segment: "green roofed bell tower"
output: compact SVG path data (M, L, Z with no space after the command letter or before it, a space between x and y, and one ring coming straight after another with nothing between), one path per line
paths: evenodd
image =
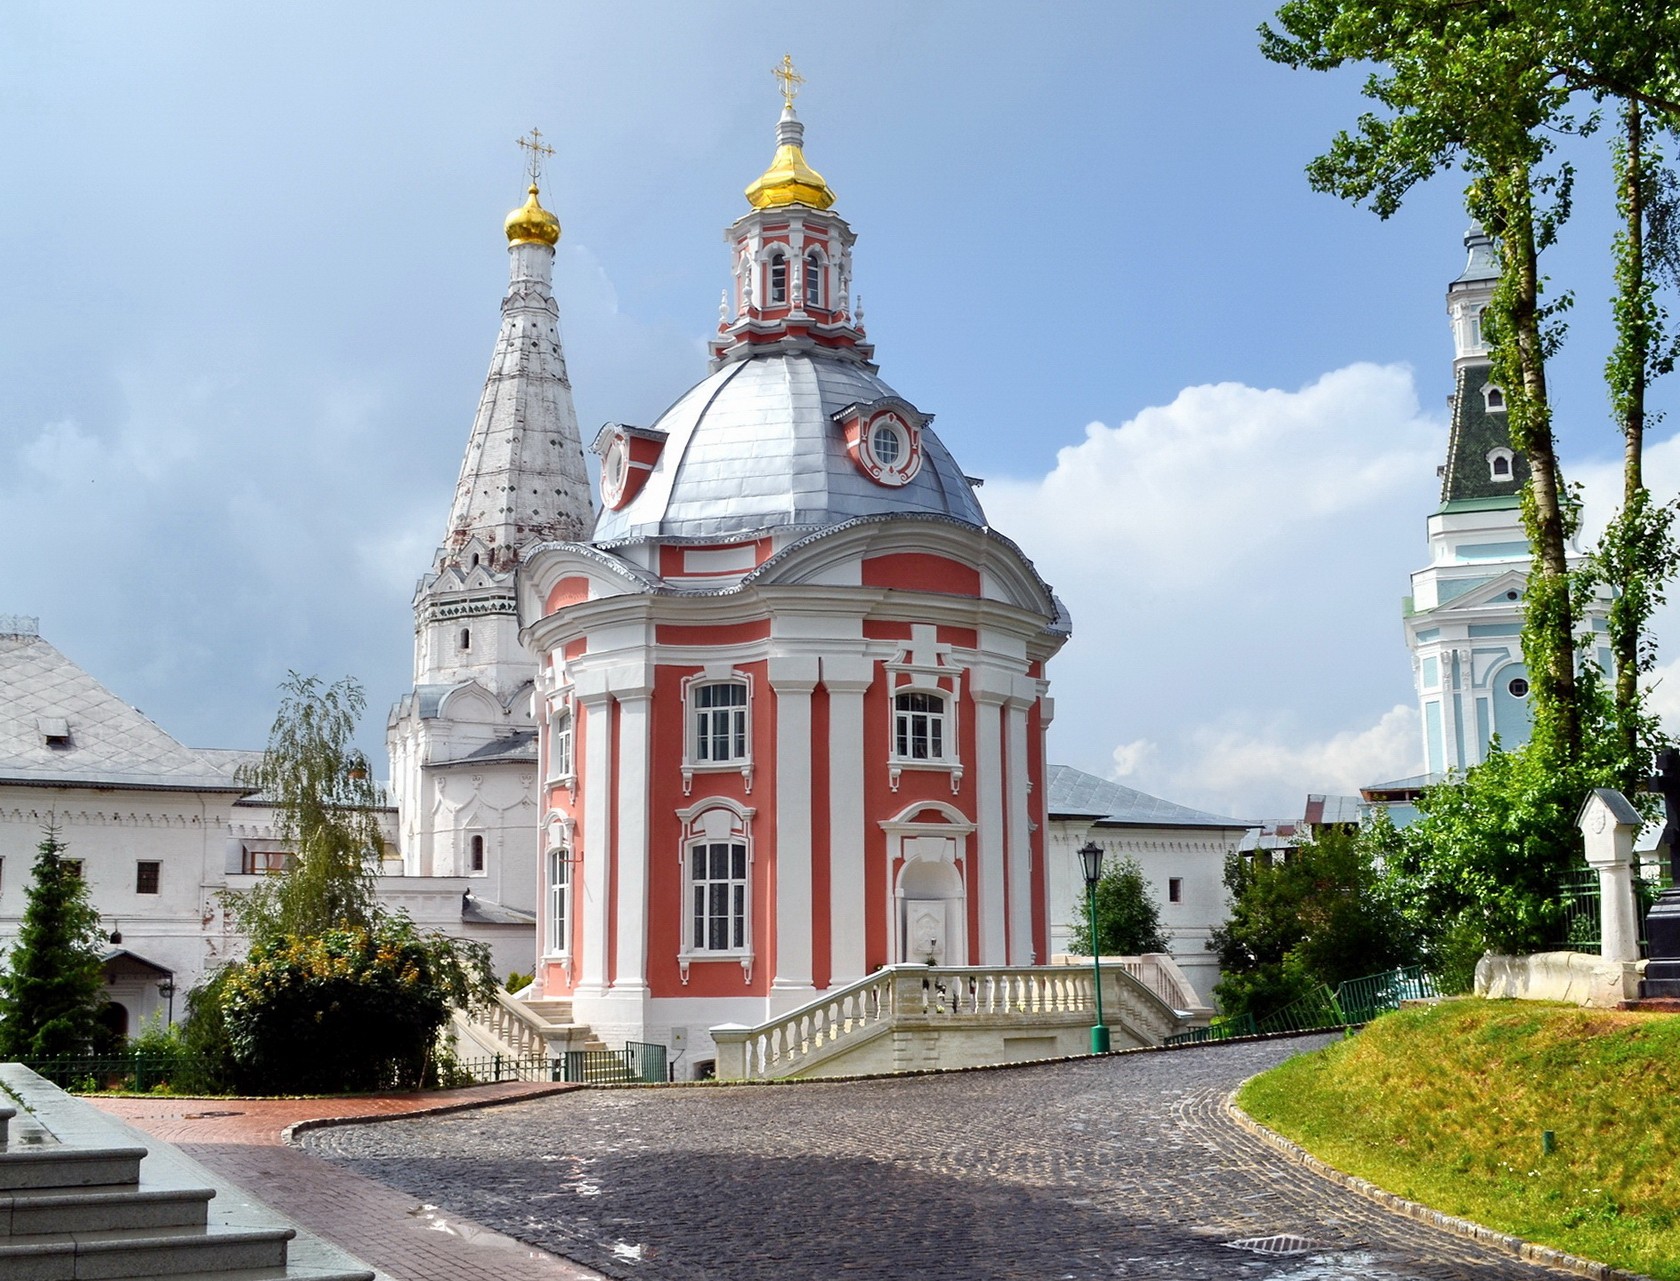
M1499 274L1496 244L1480 226L1472 226L1463 239L1468 255L1464 271L1448 285L1447 301L1455 348L1450 438L1442 478L1441 504L1428 519L1430 564L1412 574L1412 595L1406 600L1404 622L1419 700L1426 770L1430 775L1465 769L1484 760L1495 735L1506 749L1524 744L1530 736L1529 682L1520 647L1524 591L1532 557L1520 513L1521 492L1530 475L1526 457L1512 447L1503 391L1492 381L1490 357L1481 326ZM1602 636L1603 616L1595 610L1590 625ZM1598 660L1608 670L1609 654L1601 644Z

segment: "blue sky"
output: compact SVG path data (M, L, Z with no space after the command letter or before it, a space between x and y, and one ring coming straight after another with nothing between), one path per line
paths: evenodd
M927 412L981 491L992 520L1032 554L1075 612L1076 637L1057 665L1054 757L1184 802L1250 815L1298 812L1302 795L1411 771L1420 755L1397 604L1422 556L1451 379L1442 291L1462 265L1458 175L1443 175L1388 222L1308 190L1301 168L1359 109L1358 76L1294 73L1261 60L1253 32L1271 6L1239 0L1080 4L861 4L752 10L712 3L546 4L515 11L438 3L124 6L21 1L0 10L0 527L10 553L0 574L0 611L39 615L44 635L183 740L201 746L260 745L286 669L360 678L372 707L365 738L379 753L384 711L411 679L409 595L441 532L494 334L506 269L500 219L522 196L520 134L538 124L556 148L543 193L566 227L555 271L566 346L585 438L606 419L647 423L698 377L727 267L721 230L745 208L740 189L768 163L778 102L769 69L789 50L803 73L807 152L858 233L857 284L885 378ZM1578 291L1571 341L1554 372L1562 446L1576 476L1603 479L1619 445L1603 408L1609 210L1601 162L1584 151L1578 213L1550 270Z

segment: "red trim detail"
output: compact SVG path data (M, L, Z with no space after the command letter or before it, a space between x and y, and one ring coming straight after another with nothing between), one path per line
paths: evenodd
M982 591L979 570L945 557L927 553L905 552L867 558L862 563L862 584L867 587L893 588L934 593L979 597Z
M589 580L583 576L569 576L559 579L550 590L545 600L545 611L551 614L566 606L582 602L589 598Z
M655 624L655 641L660 644L690 646L739 644L767 639L772 631L768 618L747 622L728 624Z

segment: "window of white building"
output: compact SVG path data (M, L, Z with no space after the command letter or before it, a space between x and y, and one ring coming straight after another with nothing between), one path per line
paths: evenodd
M485 871L485 843L483 835L475 834L470 837L469 846L469 870L475 873Z
M575 773L573 723L571 707L565 707L551 714L548 755L548 781L559 782L573 778Z

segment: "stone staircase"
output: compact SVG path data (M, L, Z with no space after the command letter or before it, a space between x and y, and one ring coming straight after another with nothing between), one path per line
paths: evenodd
M607 1047L586 1024L575 1023L571 1001L563 999L519 999L499 989L487 1008L469 1015L455 1011L454 1026L458 1052L467 1057L502 1055L513 1059L560 1058L569 1050L605 1051Z
M0 1107L0 1276L42 1281L118 1281L162 1277L195 1281L374 1281L375 1274L340 1251L288 1223L175 1151L72 1097L20 1064L0 1064L0 1086L18 1105Z

